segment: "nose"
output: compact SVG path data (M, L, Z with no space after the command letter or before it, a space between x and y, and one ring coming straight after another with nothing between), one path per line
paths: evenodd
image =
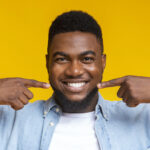
M67 67L65 72L66 76L73 77L77 77L81 76L84 72L84 71L83 67L81 63L77 61L74 61L70 63Z

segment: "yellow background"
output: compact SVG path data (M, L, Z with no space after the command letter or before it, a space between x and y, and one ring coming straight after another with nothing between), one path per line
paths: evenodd
M47 82L48 78L45 63L45 56L47 48L48 29L51 23L55 18L55 17L63 12L71 10L82 10L87 12L93 16L98 21L102 28L104 41L104 50L107 55L107 63L104 75L104 80L108 80L122 76L129 75L150 76L150 36L150 0L77 0L8 0L0 0L0 71L0 78L9 77L20 77L34 79ZM52 89L38 89L32 88L34 95L33 102L37 99L47 99L52 93ZM116 94L118 87L114 88L109 88L101 90L101 92L104 98L112 100L117 98Z

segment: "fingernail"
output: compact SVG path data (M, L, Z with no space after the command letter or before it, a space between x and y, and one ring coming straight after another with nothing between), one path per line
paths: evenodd
M50 84L46 83L44 83L44 87L47 88L51 87L50 86Z
M97 88L101 88L101 84L99 84L101 83L97 84Z

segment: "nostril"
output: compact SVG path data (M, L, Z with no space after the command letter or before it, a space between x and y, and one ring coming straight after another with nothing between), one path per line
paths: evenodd
M67 85L67 82L64 82L62 83Z

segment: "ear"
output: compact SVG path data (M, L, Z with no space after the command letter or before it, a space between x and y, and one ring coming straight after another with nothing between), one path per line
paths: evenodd
M103 73L106 66L106 54L102 54L102 69L103 69L102 71Z

